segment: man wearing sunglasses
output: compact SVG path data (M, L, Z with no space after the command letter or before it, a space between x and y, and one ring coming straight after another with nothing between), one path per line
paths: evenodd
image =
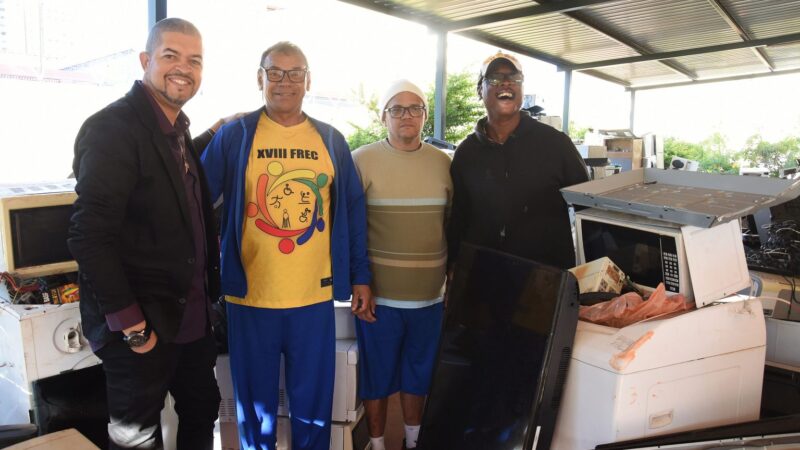
M213 199L224 199L221 226L222 291L227 300L230 361L238 415L240 440L242 449L275 449L281 355L285 362L286 388L291 411L291 430L293 449L325 450L329 449L334 378L335 333L333 299L349 300L352 293L354 313L363 317L368 314L370 273L366 252L366 227L364 194L346 141L340 132L329 125L307 116L302 109L302 101L311 83L307 59L300 48L288 42L279 42L263 52L257 72L257 82L264 101L264 107L222 127L215 135L202 157Z
M513 56L499 52L485 60L480 72L477 91L486 108L487 116L479 120L474 131L457 148L451 168L454 190L452 213L447 231L450 269L458 254L459 244L463 241L488 247L564 269L575 266L575 256L568 207L558 189L588 180L587 171L582 159L568 136L534 119L526 111L521 111L524 77L520 63Z
M405 448L415 448L439 339L443 308L443 289L446 271L446 241L444 236L445 216L453 192L449 174L450 159L445 153L429 144L421 142L421 131L427 117L426 97L418 86L406 80L400 80L390 86L379 103L388 135L386 139L361 147L353 154L366 195L368 231L368 250L373 276L371 287L375 299L374 316L356 322L360 360L359 367L359 395L364 401L367 421L373 450L385 450L383 437L386 423L388 396L399 391L405 427Z

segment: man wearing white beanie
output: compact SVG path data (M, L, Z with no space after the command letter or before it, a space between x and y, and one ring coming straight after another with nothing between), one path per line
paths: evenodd
M452 185L449 173L450 159L443 151L421 141L421 131L427 117L426 97L419 87L407 80L399 80L389 87L379 103L382 120L388 131L388 138L356 149L353 156L365 193L367 208L368 238L368 254L373 275L371 286L374 304L369 306L374 316L356 322L360 358L359 367L359 393L364 402L373 450L383 450L388 396L399 391L405 426L405 448L416 448L425 399L429 387L438 344L443 311L443 289L446 277L447 243L443 232L452 193Z

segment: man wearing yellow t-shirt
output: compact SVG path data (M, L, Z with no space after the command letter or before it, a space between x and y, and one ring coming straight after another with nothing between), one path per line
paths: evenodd
M240 440L242 449L275 449L280 358L284 356L290 409L293 449L327 450L329 445L334 375L335 332L332 299L347 300L352 293L354 314L373 321L369 270L366 252L366 223L363 191L346 142L339 131L302 113L302 101L311 81L307 60L300 47L281 41L262 53L257 79L266 106L220 129L202 156L213 199L221 195L224 201L221 228L221 261L222 291L228 302L230 361L238 415Z

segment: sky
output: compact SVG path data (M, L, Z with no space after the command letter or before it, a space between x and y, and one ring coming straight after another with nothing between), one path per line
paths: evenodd
M299 45L308 56L312 87L304 107L310 115L333 124L348 136L354 124L364 125L371 119L359 98L377 96L396 79L407 78L426 89L434 85L437 39L426 27L334 0L239 0L222 4L216 0L169 0L168 15L188 19L197 25L204 37L205 63L201 90L184 108L192 121L192 133L200 133L220 117L261 107L261 99L255 80L261 51L279 40L289 40ZM46 40L44 63L58 68L109 55L122 55L108 64L115 81L95 84L55 83L0 77L0 183L64 178L71 170L73 140L82 122L91 114L127 92L133 80L142 77L138 57L147 35L145 2L138 0L76 0L72 2L6 0L6 13L12 18L23 7L27 18L40 16L48 26L37 35ZM756 132L772 142L800 132L800 74L637 92L634 133L652 132L697 143L717 132L727 137L730 149L737 150ZM630 94L622 87L577 72L572 81L570 118L579 128L628 129ZM565 76L553 65L519 56L525 73L524 93L533 95L548 115L562 115ZM448 38L447 71L452 73L466 71L477 75L481 62L499 49L451 34ZM0 66L28 61L35 67L40 56L0 51ZM24 37L19 28L10 27L7 41L13 44ZM122 15L116 21L102 20L89 12L104 16ZM27 35L36 48L37 33Z

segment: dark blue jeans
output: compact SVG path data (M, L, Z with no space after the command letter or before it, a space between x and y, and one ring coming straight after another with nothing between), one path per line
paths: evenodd
M204 338L185 344L169 344L159 341L150 352L143 354L134 353L122 340L109 343L95 353L102 360L105 373L110 421L108 428L110 450L129 448L146 449L163 449L161 433L160 416L167 391L173 396L179 421L177 439L177 450L209 450L213 448L213 435L214 423L218 416L220 396L214 372L217 354L214 339L208 333Z

